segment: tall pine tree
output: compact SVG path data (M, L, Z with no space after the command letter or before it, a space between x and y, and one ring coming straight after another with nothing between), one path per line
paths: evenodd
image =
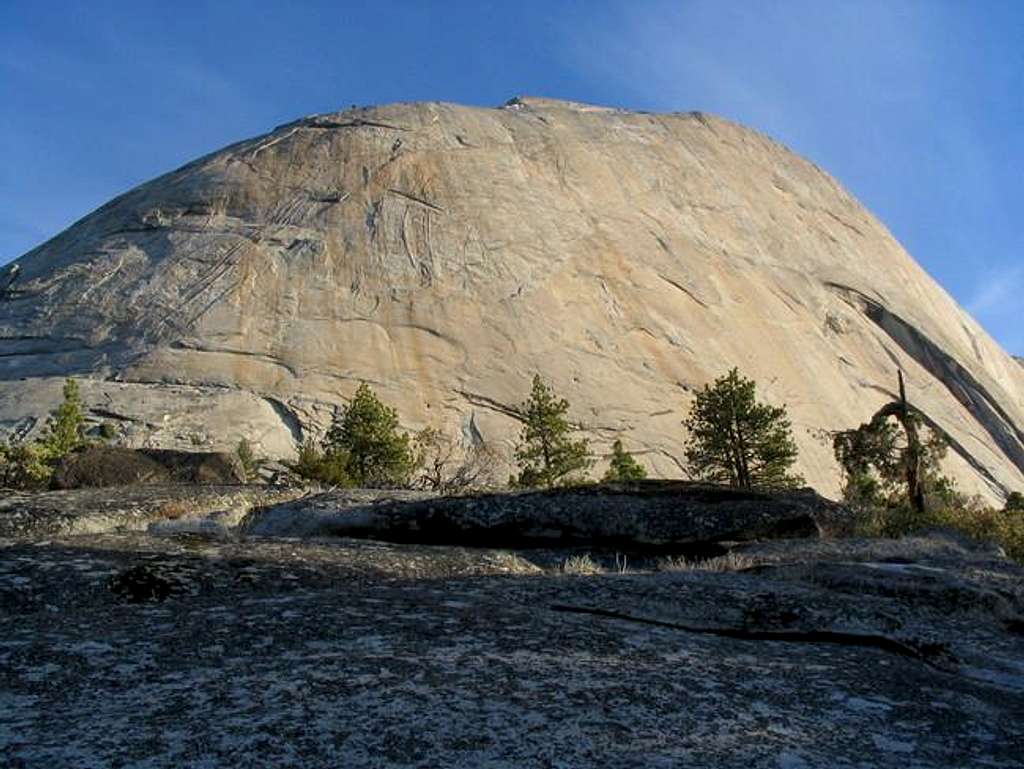
M520 469L519 476L512 479L514 485L525 488L536 487L549 487L579 482L591 464L588 441L584 439L572 440L573 427L569 423L566 416L569 409L568 401L555 395L538 374L534 376L530 398L521 406L524 422L520 442L516 450L516 459Z
M691 475L700 480L742 487L773 488L790 488L802 484L802 477L788 474L798 454L785 408L757 403L755 383L739 375L735 368L699 393L684 424L690 433L685 452Z

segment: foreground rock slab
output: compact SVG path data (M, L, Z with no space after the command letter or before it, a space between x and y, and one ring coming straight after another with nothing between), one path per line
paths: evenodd
M1024 766L1024 638L1017 623L1024 607L1023 571L994 555L939 538L892 543L806 541L769 543L712 566L743 571L691 570L574 576L536 568L527 553L345 540L244 539L232 541L126 533L62 537L40 543L0 541L0 764L29 767L147 766L544 767L877 767ZM141 567L174 585L162 600L133 601L109 588L118 577ZM912 656L875 645L815 640L825 633L884 638L928 653Z

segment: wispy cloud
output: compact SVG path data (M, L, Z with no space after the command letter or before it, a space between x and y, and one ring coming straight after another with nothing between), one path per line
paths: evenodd
M1003 309L1009 309L1012 303L1015 311L1019 308L1021 295L1024 291L1024 262L986 274L977 284L973 294L967 304L967 308L972 314L979 316Z

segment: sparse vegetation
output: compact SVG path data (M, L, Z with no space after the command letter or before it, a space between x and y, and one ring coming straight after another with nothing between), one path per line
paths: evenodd
M623 447L621 440L615 439L612 448L612 456L609 467L602 479L606 482L625 482L645 479L647 475L646 471Z
M979 498L963 495L952 486L942 494L943 502L927 504L924 512L915 511L909 504L873 507L860 510L861 519L856 533L862 536L896 538L920 533L933 528L951 529L980 542L990 542L1003 548L1007 556L1020 563L1024 563L1024 516L1012 511L998 510L987 505Z
M699 392L684 423L690 433L685 452L691 476L698 480L749 488L792 488L802 484L804 479L790 473L798 454L786 408L757 403L755 382L742 377L734 367L730 372Z
M710 558L696 559L688 559L682 556L667 556L658 561L658 570L671 572L686 571L734 572L750 568L758 564L754 558L740 553L729 552L724 555Z
M1024 563L1024 493L1011 492L1000 511L964 494L940 470L948 445L942 433L928 426L923 417L907 404L901 381L901 400L883 406L868 423L832 435L834 453L843 471L843 500L860 513L859 535L896 538L936 527L952 529L978 540L996 542L1013 558ZM412 437L400 432L397 411L383 404L365 383L336 417L322 443L306 440L292 469L301 476L330 486L380 488L411 487L449 494L495 486L499 456L487 445L462 446L432 427ZM803 482L790 472L798 454L785 408L757 403L754 381L744 379L735 368L699 393L685 423L691 432L685 453L693 478L740 487L786 488ZM524 425L515 454L520 473L509 480L517 487L550 487L581 482L591 462L587 439L573 440L567 399L558 398L538 374L522 407ZM52 412L39 439L0 445L0 487L41 490L50 484L56 467L69 453L86 447L84 409L78 382L67 379L62 403ZM626 482L646 478L646 471L617 439L603 481ZM660 569L742 569L742 558L728 557L695 563L680 559L664 559ZM567 559L560 570L570 574L607 572L587 554ZM234 450L248 480L260 465L251 444L243 437ZM95 432L107 440L117 434L114 425L104 422ZM627 570L624 557L615 568Z
M550 487L581 482L591 463L588 440L584 439L574 440L570 437L574 430L567 418L569 404L566 399L557 397L539 375L534 375L530 398L522 404L521 410L525 422L515 454L520 471L519 475L510 479L512 485L522 488Z

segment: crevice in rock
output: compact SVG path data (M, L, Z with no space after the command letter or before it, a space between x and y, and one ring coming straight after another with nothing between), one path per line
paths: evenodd
M148 426L156 426L145 420L130 416L101 407L90 407L89 413L99 418L142 424Z
M825 286L838 293L889 336L903 351L937 379L986 431L1006 458L1024 473L1024 431L1017 427L1000 404L970 372L918 329L857 289L839 283L825 282Z
M564 604L553 604L549 608L554 611L595 616L678 630L685 632L741 640L812 644L826 644L877 649L898 656L916 660L943 672L955 672L958 661L949 651L945 643L906 642L880 635L824 630L759 630L750 628L704 627L635 616L613 610Z
M400 190L392 188L387 188L387 192L398 196L419 204L424 206L433 211L441 213L446 213L445 209L424 199Z
M349 121L338 121L322 120L318 122L305 123L300 127L314 129L337 129L371 127L406 132L410 131L409 128L377 121L367 120L357 118Z
M513 418L522 422L523 418L522 413L516 408L482 395L462 390L457 390L458 394L472 405L491 410Z
M708 309L708 305L687 288L679 283L659 273L658 276L661 280L667 283L685 295L704 309Z
M299 373L296 369L273 356L250 351L226 348L211 347L193 344L180 340L176 340L168 345L171 349L202 353L219 354L251 358L275 365L285 369L294 377L298 377Z
M822 209L825 213L839 224L860 236L863 237L864 235L863 231L854 225L846 221L828 209Z

